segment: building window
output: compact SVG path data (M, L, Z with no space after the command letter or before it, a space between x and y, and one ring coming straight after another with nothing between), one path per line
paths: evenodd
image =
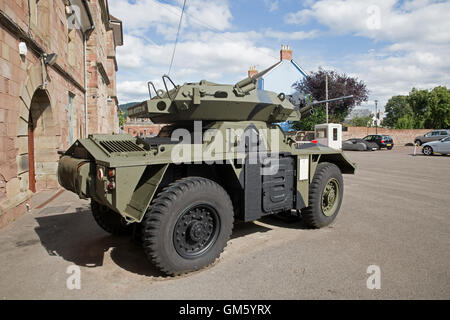
M67 52L68 56L68 62L70 66L75 67L76 67L76 62L77 56L75 50L76 50L75 39L76 33L76 29L70 29L68 33L68 48Z
M69 92L68 95L68 106L69 134L69 145L72 145L74 141L74 116L73 103L75 95L73 93Z
M327 138L327 132L325 128L319 128L321 129L316 129L316 138Z
M30 0L29 3L30 7L29 8L30 22L35 25L37 26L38 24L38 4L39 0Z
M30 28L45 41L47 45L49 45L50 37L50 32L49 34L50 29L49 24L50 26L50 12L51 6L49 0L29 0L29 10Z

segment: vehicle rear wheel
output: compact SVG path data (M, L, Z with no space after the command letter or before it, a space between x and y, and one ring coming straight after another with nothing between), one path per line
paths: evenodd
M391 146L386 148L389 150L392 150L393 148L393 146Z
M422 150L422 151L425 155L429 156L433 154L433 150L432 147L428 146L425 146Z
M163 272L170 275L175 275L200 269L214 262L220 255L230 237L233 227L234 215L232 203L226 191L218 184L208 179L199 177L188 177L176 181L160 192L147 211L142 222L143 247L148 258Z
M114 235L122 235L131 234L132 230L132 225L128 224L124 218L119 214L107 207L93 200L91 202L91 209L95 220L100 227L107 232Z
M324 162L318 165L314 176L309 188L309 206L300 212L307 226L311 228L320 228L328 225L332 223L338 214L343 198L343 178L340 170L335 164Z

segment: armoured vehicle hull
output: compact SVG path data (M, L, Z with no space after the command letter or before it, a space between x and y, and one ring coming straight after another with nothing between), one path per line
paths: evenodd
M265 215L286 212L301 214L309 226L315 228L326 226L333 221L339 210L343 196L343 182L341 173L354 173L355 167L342 152L318 144L310 143L297 148L294 141L285 135L275 122L299 116L294 106L282 95L243 90L233 87L201 82L176 88L134 107L131 113L136 116L149 117L156 122L170 122L157 137L144 139L125 134L111 135L91 135L87 138L78 140L66 151L59 161L58 176L60 185L82 197L91 199L94 217L100 226L108 232L118 234L130 232L130 226L135 226L135 234L140 234L145 251L150 259L166 274L177 274L198 269L213 262L224 248L230 236L234 218L246 221L255 220ZM178 99L185 92L188 99ZM164 101L165 109L159 103Z

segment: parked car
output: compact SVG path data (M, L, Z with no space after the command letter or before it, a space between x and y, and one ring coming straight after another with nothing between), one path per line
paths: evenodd
M388 148L386 149L390 150L394 147L394 143L393 139L390 136L386 135L377 134L373 135L369 135L363 138L363 140L376 143L378 145L379 149L384 148Z
M420 146L425 143L427 142L434 141L438 141L445 137L450 135L450 130L441 129L439 130L434 130L427 133L422 136L419 136L415 138L415 144L419 145Z
M450 154L450 136L446 137L441 139L442 140L428 142L424 144L423 143L422 150L423 154L427 155L431 155L434 153L446 154Z
M342 149L348 151L374 151L379 149L379 146L374 142L372 142L366 141L362 139L353 138L342 142Z

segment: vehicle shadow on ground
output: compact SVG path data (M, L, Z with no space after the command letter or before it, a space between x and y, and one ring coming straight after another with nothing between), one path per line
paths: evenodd
M259 232L266 232L272 230L272 229L256 224L253 222L246 222L238 220L235 220L231 237L231 239L234 239L243 237L247 235Z
M106 251L110 251L110 257L115 264L127 271L141 275L153 277L166 277L147 258L140 244L129 236L118 237L110 235L97 226L88 207L84 207L68 213L51 215L35 216L38 224L35 230L42 244L50 256L58 256L78 266L95 268L103 266ZM236 221L232 235L232 239L240 238L253 233L270 231L270 228L253 223ZM303 228L300 222L286 222L273 217L264 217L261 221L268 225L290 228Z
M40 239L41 243L47 251L49 255L62 257L65 260L73 263L79 266L95 268L103 266L105 253L110 250L110 256L114 263L127 271L141 275L156 277L164 276L164 274L148 261L142 248L139 244L132 240L132 236L124 236L122 237L110 235L98 227L92 216L90 209L86 208L77 208L77 211L63 214L35 217L39 225L35 230Z
M421 152L414 155L414 153L410 153L408 154L409 156L418 157L424 157L428 158L435 157L449 157L450 155L448 154L443 154L435 153L431 155L426 155Z
M257 221L260 221L264 223L264 224L276 226L281 228L296 229L309 229L304 222L304 220L300 218L294 217L289 217L289 218L277 216L278 215L270 215L261 218Z

